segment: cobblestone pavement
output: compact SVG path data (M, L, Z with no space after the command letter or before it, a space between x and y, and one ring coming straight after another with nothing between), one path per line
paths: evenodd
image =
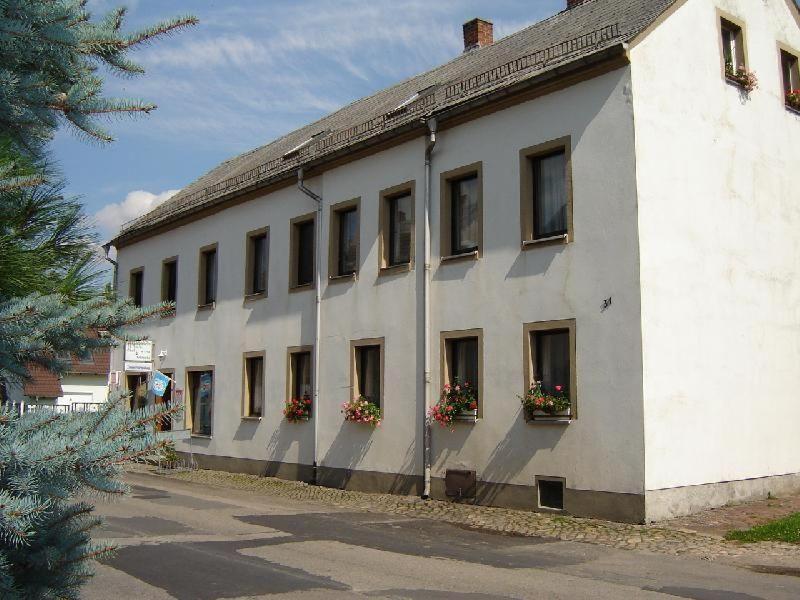
M203 470L172 473L163 476L209 486L256 491L280 497L306 501L318 501L342 508L355 509L362 511L433 519L458 525L468 528L512 535L533 536L588 543L622 549L635 550L679 556L691 556L749 565L781 566L784 574L800 575L800 545L766 542L751 544L724 541L720 536L677 528L674 523L669 525L633 525L508 509L429 500L425 501L417 497L363 493L308 485L304 483L250 475ZM153 470L138 465L135 470Z

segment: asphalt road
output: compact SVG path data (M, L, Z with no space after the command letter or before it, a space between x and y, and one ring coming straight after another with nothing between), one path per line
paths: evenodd
M702 600L800 599L800 577L760 574L741 568L699 560L615 550L595 545L506 536L467 530L443 523L340 509L329 505L304 503L237 490L213 489L150 475L130 474L133 496L112 504L100 504L97 511L107 518L100 536L114 539L120 546L116 556L97 567L97 574L82 596L88 600L128 599L147 600L215 600L221 598L342 598L487 600L513 598L687 598Z

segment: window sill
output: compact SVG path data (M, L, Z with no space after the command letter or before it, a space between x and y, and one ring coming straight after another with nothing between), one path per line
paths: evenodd
M477 410L472 411L467 411L457 414L453 418L455 422L475 424L478 420Z
M176 317L177 310L173 309L173 310L161 314L160 317L162 319L172 319Z
M267 292L259 292L257 293L244 294L244 301L247 302L263 299L267 298Z
M467 253L452 255L444 256L440 259L442 263L448 262L452 262L474 260L479 260L479 250L475 250Z
M385 276L404 273L411 272L413 268L411 263L405 263L389 266L381 267L379 270L379 276Z
M213 310L216 306L216 302L211 302L213 303L198 305L197 308L198 311L205 310Z
M537 247L542 246L564 244L568 244L570 240L568 234L562 234L560 235L530 240L524 240L522 243L522 250L528 250Z
M314 289L314 283L310 283L308 284L298 285L294 286L290 286L289 291L291 293L296 293Z
M259 416L242 416L241 419L242 421L255 422L259 422L261 421L263 417Z
M329 276L329 283L353 282L357 280L357 272L348 274L342 275Z
M192 438L202 439L211 440L213 436L209 434L205 434L193 433L189 436Z
M726 83L736 88L740 91L748 94L750 93L745 87L743 83L725 74L723 77Z
M789 105L785 105L786 110L791 113L797 116L800 116L800 109L795 108Z

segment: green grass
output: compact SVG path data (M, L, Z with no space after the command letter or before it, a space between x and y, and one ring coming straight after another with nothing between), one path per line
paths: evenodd
M774 521L746 530L737 530L731 531L726 534L725 539L735 541L747 542L772 541L777 541L793 543L800 543L800 513L796 513L785 518Z

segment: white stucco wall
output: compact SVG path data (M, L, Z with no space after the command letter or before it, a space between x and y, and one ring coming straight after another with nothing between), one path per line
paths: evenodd
M641 265L646 457L646 489L651 490L800 472L800 392L800 117L784 108L777 42L800 50L800 29L785 0L689 0L631 51L635 110ZM748 97L722 79L717 8L744 21L749 67L757 73L761 85Z
M621 69L573 87L440 132L433 163L432 367L434 396L439 390L439 334L444 330L484 328L484 416L477 424L459 424L454 432L436 429L433 440L434 476L443 476L445 467L477 469L480 479L533 486L535 475L565 476L569 488L642 493L644 476L635 179L629 69ZM289 425L281 416L286 386L286 348L313 343L313 292L288 293L289 219L314 210L313 202L294 188L287 188L119 250L120 293L127 294L129 270L144 265L144 303L159 300L161 260L179 254L177 317L150 322L143 328L155 342L155 354L167 349L167 358L156 361L156 368L172 369L184 388L186 366L215 365L213 439L191 439L193 450L226 456L311 464L312 424ZM326 199L322 227L323 277L326 281L330 204L361 197L360 270L357 282L323 284L321 401L318 407L320 463L325 466L421 475L422 449L422 400L421 309L424 140L420 138L325 173L306 183ZM579 418L568 426L525 425L517 396L523 393L523 323L573 318L577 321L577 377ZM567 245L520 250L519 149L569 135L572 139L575 241ZM439 173L483 160L484 191L484 253L478 262L439 265ZM409 273L378 277L378 191L409 180L416 180L416 269ZM354 339L385 337L384 425L376 431L342 421L340 406L350 395L349 343ZM245 232L270 226L269 298L243 303ZM267 381L264 419L256 422L241 420L242 353L266 350ZM217 307L212 311L196 311L198 248L218 242L219 279ZM601 312L603 299L613 297L612 309Z

